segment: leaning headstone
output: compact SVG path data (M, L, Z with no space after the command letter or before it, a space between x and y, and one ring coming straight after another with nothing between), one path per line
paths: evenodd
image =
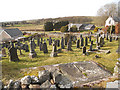
M37 55L34 49L34 41L30 40L30 51L29 56L31 59L37 56Z
M2 50L2 57L6 57L6 51L3 47Z
M109 37L110 41L111 43L112 41L112 36Z
M64 40L62 36L61 43L61 49L64 49Z
M89 45L88 44L88 39L89 38L85 37L85 46Z
M11 43L12 45L9 49L9 51L10 61L19 61L19 59L17 53L17 49L13 46L15 45Z
M80 40L77 40L76 44L77 44L76 48L80 48Z
M47 45L44 39L44 42L42 46L43 53L48 53Z
M58 42L54 41L53 43L53 47L52 51L50 55L50 57L56 57L57 55L57 47L56 43Z
M81 43L80 41L82 47L83 45L84 47L84 40L85 39L81 38Z
M71 45L72 47L72 43L71 38L68 42L67 46L67 50L70 51L72 51Z

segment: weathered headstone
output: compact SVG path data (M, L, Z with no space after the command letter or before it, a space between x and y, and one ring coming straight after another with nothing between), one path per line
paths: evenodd
M36 44L34 40L34 38L32 38L32 41L34 49L36 48Z
M85 46L89 45L88 44L88 39L89 38L85 37Z
M48 53L47 45L45 39L44 42L42 46L43 53Z
M67 45L67 49L68 51L72 51L71 45L72 47L72 42L70 38Z
M52 51L50 55L50 57L56 57L57 55L57 44L56 46L57 42L55 40L53 43L53 47Z
M61 49L64 49L64 40L62 36L61 43Z
M67 45L67 37L65 37L65 45Z
M91 45L93 45L93 41L91 41Z
M43 42L43 38L41 36L41 42Z
M99 36L97 34L96 39L96 43L98 43Z
M82 49L83 54L86 54L86 48L87 47L83 46L83 51Z
M10 61L19 61L19 59L17 53L17 49L15 48L13 43L11 42L12 45L11 46L9 49L9 51Z
M77 40L76 44L77 44L76 48L80 48L80 40Z
M29 56L31 59L37 56L37 55L34 49L35 49L34 46L34 41L32 40L30 40L30 51Z
M102 37L99 37L99 46L102 47L103 47L103 41Z
M85 39L81 38L81 43L80 41L82 47L83 45L84 47L84 40Z

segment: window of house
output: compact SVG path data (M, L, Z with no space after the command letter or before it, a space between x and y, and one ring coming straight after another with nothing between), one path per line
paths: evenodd
M110 19L109 24L111 24L111 20Z

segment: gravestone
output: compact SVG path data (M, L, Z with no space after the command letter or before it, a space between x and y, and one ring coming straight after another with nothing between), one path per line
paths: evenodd
M40 51L42 51L43 44L41 43L43 42L40 42L39 47Z
M64 49L64 40L62 36L61 43L61 49Z
M50 36L49 39L49 45L52 45L52 40Z
M76 44L77 44L76 48L80 48L80 40L77 40Z
M25 52L29 52L29 47L26 41L25 46Z
M91 36L89 36L89 40L91 43Z
M60 47L60 40L56 40L57 44L57 47Z
M88 44L88 39L89 38L85 37L85 46L89 45Z
M50 57L56 57L57 55L57 44L56 46L57 42L55 40L53 43L53 47L52 51L50 55Z
M13 43L11 41L11 47L9 49L9 53L10 59L8 60L13 61L19 61L19 59L17 53L17 49L15 48Z
M82 39L82 34L80 34L80 39Z
M92 49L92 45L91 43L89 51L90 51L94 50Z
M67 46L67 50L70 51L72 51L71 45L72 47L72 43L71 38L68 42Z
M81 43L80 41L82 47L83 45L84 47L84 40L85 39L81 38Z
M91 45L93 45L93 41L91 41Z
M106 40L108 40L108 31L106 35Z
M102 35L99 33L98 36L99 37Z
M67 37L65 37L65 45L67 45Z
M82 50L83 54L86 54L86 47L84 45Z
M44 38L44 42L42 46L43 53L48 53L47 45L45 40Z
M112 36L109 37L110 42L112 42Z
M96 43L98 43L99 36L97 34L96 39Z
M34 49L36 48L36 44L35 43L34 38L32 38L32 41Z
M43 38L41 36L41 42L43 42Z
M3 47L2 50L2 57L6 57L7 53L6 55L6 51Z
M37 56L37 55L34 49L36 49L34 47L34 43L33 39L31 40L30 41L30 49L29 58L31 58L31 59Z
M99 37L99 46L102 47L103 47L103 41L102 37Z

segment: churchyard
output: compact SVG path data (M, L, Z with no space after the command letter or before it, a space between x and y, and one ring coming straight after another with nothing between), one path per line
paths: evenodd
M82 34L75 37L74 35L70 34L70 36L68 38L68 42L66 42L65 37L65 35L62 39L62 37L52 37L44 36L26 39L24 42L24 40L20 42L21 43L16 42L14 43L14 47L17 48L17 52L18 58L15 54L12 56L11 57L15 58L12 62L12 60L8 54L8 50L5 46L6 53L6 57L2 57L2 61L1 59L2 65L2 81L6 84L8 84L8 82L10 79L15 80L19 79L27 75L33 75L38 76L38 72L44 70L45 68L39 66L61 64L77 62L84 61L91 61L96 63L106 70L111 74L110 77L114 72L114 68L118 58L118 54L116 51L118 48L118 40L114 40L117 38L112 38L111 41L109 36L107 41L107 35L106 33L105 38L103 33L101 36L100 34L94 35L95 34L90 34L86 36L82 35ZM27 44L27 48L29 51L23 48L22 44ZM31 69L32 67L36 67L35 69ZM22 49L20 49L16 47L20 47ZM86 75L86 73L83 73L83 75ZM12 53L14 51L13 49ZM102 37L103 37L103 38L99 38ZM95 43L98 42L97 44ZM13 45L12 43L11 46ZM104 84L103 87L105 86ZM97 38L98 36L98 40ZM44 51L43 49L44 47Z

